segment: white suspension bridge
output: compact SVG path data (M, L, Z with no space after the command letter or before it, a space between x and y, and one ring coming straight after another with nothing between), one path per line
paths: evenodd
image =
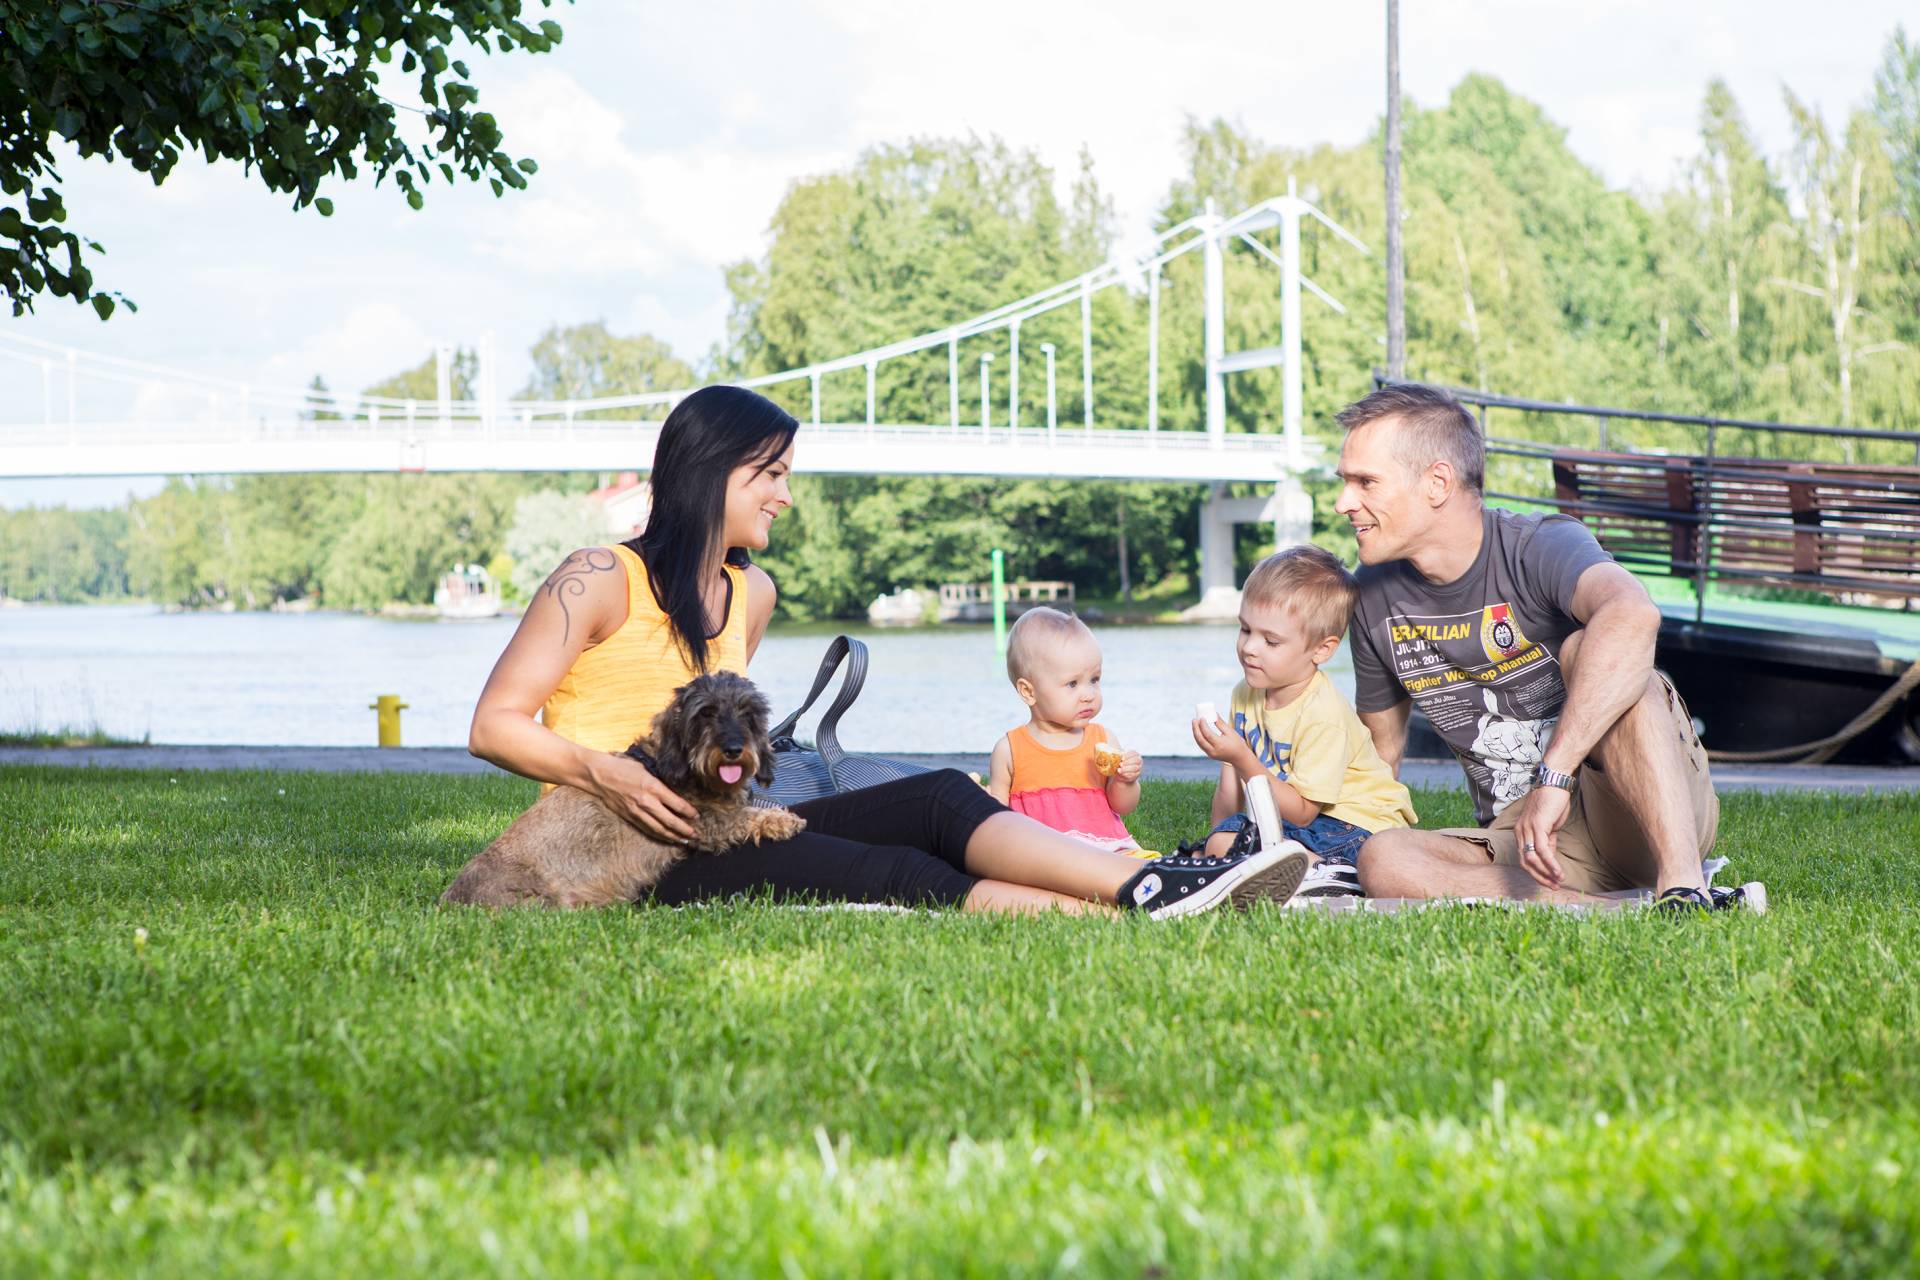
M1228 217L1208 210L1162 232L1131 262L1109 262L1068 281L941 329L804 367L740 380L745 387L807 389L800 443L804 471L847 474L932 474L1206 482L1214 487L1201 519L1202 588L1215 610L1234 601L1232 526L1270 521L1281 544L1304 541L1311 528L1311 505L1298 476L1320 459L1301 429L1301 290L1344 313L1344 307L1302 274L1300 231L1312 219L1364 254L1366 246L1293 191L1289 191ZM437 398L424 400L267 388L58 345L0 328L0 358L39 368L40 414L17 394L0 414L0 478L397 471L631 470L650 459L662 418L691 387L564 401L500 400L489 339L482 339L474 399L451 397L451 346L439 347ZM1203 256L1204 429L1168 429L1159 423L1161 295L1166 264L1196 251ZM1148 302L1146 422L1096 426L1092 299L1103 290L1142 286ZM1080 321L1081 423L1058 421L1054 344L1043 343L1046 413L1041 421L1022 421L1022 325L1077 304ZM1249 249L1277 268L1282 306L1278 346L1225 352L1224 254ZM946 349L946 405L929 405L921 422L878 420L878 376L889 363ZM1283 370L1282 430L1278 434L1226 432L1227 378L1276 365ZM194 415L88 417L82 413L82 386L172 390L165 403L204 403ZM822 380L864 373L866 413L861 421L822 420ZM961 365L961 342L983 338L996 346L978 358L977 380ZM1229 499L1222 492L1229 481L1272 484L1267 498ZM1258 237L1276 231L1277 249Z

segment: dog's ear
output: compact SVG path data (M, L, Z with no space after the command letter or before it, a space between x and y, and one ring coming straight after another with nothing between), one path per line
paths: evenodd
M671 703L656 717L648 741L655 762L654 773L661 782L677 790L686 786L693 772L691 730L687 692L684 687Z
M770 788L775 780L775 754L769 744L759 751L759 766L755 774L754 780L762 788Z
M685 786L691 773L691 761L680 734L674 731L674 726L666 726L663 731L651 735L642 742L652 760L652 772L666 786L677 789Z

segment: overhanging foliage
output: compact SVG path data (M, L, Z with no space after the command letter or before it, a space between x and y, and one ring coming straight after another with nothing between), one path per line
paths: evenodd
M467 45L480 52L547 51L562 39L557 22L522 22L520 0L267 0L241 5L219 0L0 0L0 198L0 285L18 316L43 293L91 304L105 320L122 295L97 287L86 257L105 250L69 227L55 148L61 140L81 158L123 159L161 184L187 151L236 162L299 207L332 214L322 183L371 173L377 185L390 177L415 210L432 178L486 180L496 194L523 187L536 162L507 154L497 121L478 107L468 65L454 55ZM419 108L396 101L382 92L382 71L417 77ZM401 111L420 111L427 137L410 140L399 123Z

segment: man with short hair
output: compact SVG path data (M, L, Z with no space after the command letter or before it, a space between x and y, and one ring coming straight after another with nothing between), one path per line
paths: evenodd
M1380 388L1337 415L1346 433L1339 473L1344 483L1335 509L1350 520L1358 542L1360 595L1351 627L1357 709L1383 758L1398 771L1415 702L1461 762L1475 803L1478 828L1384 831L1366 842L1357 865L1365 891L1379 897L1538 897L1573 900L1624 889L1654 888L1662 905L1681 910L1713 909L1701 862L1714 845L1719 811L1706 760L1683 701L1652 665L1661 614L1639 582L1604 551L1585 527L1567 516L1488 509L1483 502L1484 446L1474 417L1446 391L1414 383Z

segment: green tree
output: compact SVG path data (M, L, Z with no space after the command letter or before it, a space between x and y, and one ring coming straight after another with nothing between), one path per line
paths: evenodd
M94 599L123 597L127 594L124 554L118 546L126 525L125 512L56 508L0 511L0 598L47 603L78 603Z
M1111 248L1113 212L1084 156L1063 205L1053 171L1031 154L978 140L919 140L870 151L849 170L796 183L775 213L766 257L732 268L729 373L748 375L795 367L940 328L1069 278L1101 263ZM1119 485L940 477L802 477L796 484L796 508L762 561L780 584L783 612L800 618L858 615L875 595L899 586L981 578L993 547L1008 550L1017 576L1073 578L1090 595L1118 590ZM1095 408L1099 426L1144 426L1145 388L1143 306L1125 291L1107 290L1094 300ZM1143 580L1185 570L1200 489L1180 485L1127 488L1127 538L1134 577ZM1074 429L1082 422L1080 317L1076 299L1065 307L1023 323L1021 417L1029 428L1044 423L1046 391L1041 343L1057 346L1061 428ZM876 375L876 416L883 421L945 421L949 400L947 351L944 346L884 363ZM979 356L993 353L993 420L1005 422L1009 349L1004 333L968 339L960 347L963 420L977 424ZM865 420L865 375L858 369L823 379L822 416L835 421ZM804 419L811 411L805 383L771 390Z
M1920 42L1910 40L1902 27L1889 37L1875 81L1873 114L1887 150L1893 186L1892 213L1876 273L1884 284L1885 311L1896 335L1910 350L1920 346ZM1908 405L1909 421L1920 417L1920 405Z
M503 549L514 506L528 482L522 477L485 474L380 475L347 477L348 496L357 506L331 542L319 576L321 598L331 608L376 609L390 602L429 604L439 578L457 563L488 563Z
M1873 117L1862 110L1851 117L1844 136L1836 141L1819 112L1787 90L1785 96L1794 133L1793 180L1805 213L1797 222L1797 253L1788 273L1774 278L1775 284L1814 301L1827 328L1840 425L1851 425L1854 417L1854 372L1857 359L1898 348L1898 343L1875 333L1887 327L1861 306L1882 228L1888 216L1892 182L1886 152Z
M334 403L331 390L322 375L316 374L307 387L306 403L299 416L305 421L323 421L338 420L341 414L330 406Z
M438 400L438 356L430 353L422 363L366 388L366 396L434 403ZM456 400L474 400L478 369L478 354L470 348L456 347L449 361L449 397Z
M232 545L229 522L231 511L226 490L217 483L176 477L168 480L160 492L131 505L125 550L128 580L135 594L160 602L201 607L222 604L230 599L223 562L223 552Z
M545 331L530 350L533 372L522 398L545 401L574 400L689 388L697 384L694 368L676 356L668 343L646 334L623 338L609 333L602 320L570 326L552 326Z
M231 486L241 534L233 564L239 593L252 607L316 595L333 538L358 512L349 477L322 474L241 476Z
M366 0L350 5L323 0L173 0L163 3L0 0L0 193L21 203L0 206L0 284L19 315L43 292L93 305L104 320L120 294L97 288L85 256L102 248L63 226L67 216L54 151L57 137L83 158L123 159L161 184L186 150L238 162L271 189L329 216L333 204L320 190L328 179L354 180L364 166L378 183L390 177L416 210L433 175L488 181L496 194L524 187L535 162L507 155L496 120L475 108L479 97L466 64L449 55L461 41L483 50L544 52L562 39L556 22L522 22L520 0ZM426 137L409 137L381 70L396 60L401 75L416 75Z
M866 152L850 170L796 182L775 210L766 257L730 268L729 373L768 373L845 355L909 335L931 332L1097 266L1107 249L1097 190L1078 193L1079 217L1060 206L1053 171L1035 156L994 141L919 140ZM877 415L884 421L944 420L948 398L948 359L941 347L880 365L876 389ZM1052 340L1060 349L1063 421L1076 420L1079 399L1078 314L1070 307L1030 323L1022 335L1029 356L1037 356L1039 343ZM865 373L857 369L823 378L823 417L837 421L865 420ZM980 354L993 352L1004 371L1006 338L997 333L961 343L962 400L977 420L977 371ZM805 382L769 390L797 413L810 413ZM1044 412L1044 377L1029 377L1024 417Z
M582 496L548 489L522 495L514 501L511 524L504 537L503 551L512 560L511 585L522 598L530 598L563 559L577 548L603 544L610 534L601 512Z
M1654 259L1658 334L1656 350L1660 398L1691 410L1745 416L1788 412L1786 387L1775 352L1783 298L1769 280L1780 271L1792 220L1781 188L1725 82L1710 82L1700 116L1701 153L1681 185L1660 199Z

